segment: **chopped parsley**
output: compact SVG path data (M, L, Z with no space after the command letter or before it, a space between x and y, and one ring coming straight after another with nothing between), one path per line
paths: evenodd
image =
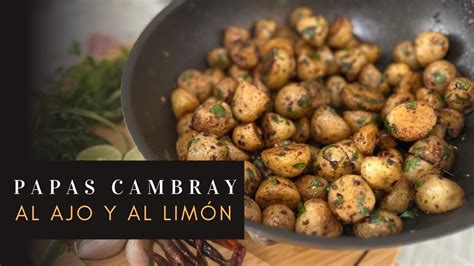
M444 146L446 147L443 147L442 156L442 160L448 160L450 156L450 152L448 147Z
M284 121L282 120L277 116L279 115L273 114L271 116L271 120L276 123L280 123Z
M189 148L194 144L199 142L201 140L199 139L192 139L188 141L187 145L187 149L191 149Z
M359 103L357 103L356 106L357 109L361 110L365 109L365 106L363 104Z
M254 180L256 179L254 172L250 169L246 169L246 172L249 177Z
M344 199L342 195L341 194L337 194L336 199L332 201L332 204L337 208L341 208L344 203Z
M311 108L311 103L309 99L306 95L302 95L299 99L297 103L298 103L299 106L305 109L309 108L310 106Z
M365 194L360 194L357 199L357 200L359 211L364 217L369 215L370 213L369 208L366 207L364 203L366 197Z
M354 152L351 157L351 161L356 161L358 159L359 155L357 152Z
M308 53L308 57L313 60L318 60L320 59L318 53L315 51L311 51Z
M376 211L373 211L369 218L370 220L369 222L373 224L377 224L383 222L385 220L383 216L381 216L379 210L374 210Z
M321 187L322 185L322 183L320 179L316 177L312 179L310 183L310 186L308 187L312 188L317 187Z
M357 118L356 122L361 125L366 122L367 118L368 117L363 116L359 116L361 117Z
M435 83L439 84L443 83L447 80L446 76L442 74L439 72L435 72L433 75L433 79Z
M419 156L426 152L426 147L422 146L418 146L420 147L414 147L412 153L413 151L413 153L415 156Z
M465 90L469 90L470 86L467 82L457 82L455 85L456 88Z
M188 81L190 77L189 76L189 72L186 71L182 73L180 77L180 80L184 81Z
M316 26L309 26L311 27L306 27L306 28L302 30L301 34L305 39L309 39L309 40L313 39L316 35Z
M405 211L402 213L400 215L401 218L407 218L414 219L414 217L418 215L418 211L415 207L414 209Z
M268 179L272 184L276 185L278 182L277 177L272 175L268 177Z
M416 110L417 106L417 102L413 101L409 101L411 102L407 102L405 105L408 109L412 110Z
M292 166L294 169L304 169L305 167L305 163L297 163Z
M301 215L306 211L305 208L304 204L301 202L298 204L297 211L297 216L300 216Z
M414 157L411 159L406 161L403 168L403 172L408 172L420 166L421 164L420 159L418 157Z
M224 107L220 104L215 104L209 111L215 115L215 116L220 117L225 117L227 113Z
M415 189L417 189L421 187L424 183L425 182L421 180L417 180L419 181L416 181L414 185L415 187Z
M385 128L386 128L388 132L392 133L396 133L397 131L397 127L393 124L392 124L389 122L388 121L386 118L384 122Z

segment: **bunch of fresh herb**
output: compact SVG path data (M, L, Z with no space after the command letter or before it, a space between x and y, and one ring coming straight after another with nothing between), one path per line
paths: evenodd
M35 120L33 140L33 153L34 159L43 160L73 160L80 151L89 146L106 143L106 141L90 132L87 127L96 122L114 130L125 143L125 138L116 127L115 124L123 119L120 98L120 85L122 72L128 53L124 48L120 56L112 60L107 59L97 60L86 54L81 53L79 45L76 41L69 52L80 57L80 63L59 71L56 77L48 83L45 92L38 92L39 107L38 116Z

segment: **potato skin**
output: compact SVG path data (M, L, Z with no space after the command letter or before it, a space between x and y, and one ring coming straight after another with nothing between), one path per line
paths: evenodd
M220 137L228 133L236 123L234 120L230 106L226 103L222 101L218 101L214 102L206 102L202 104L194 111L192 119L192 127L195 131L207 133L216 135Z
M321 177L313 175L303 175L295 181L296 186L297 186L303 200L306 201L313 198L317 198L325 200L327 197L327 190L329 186L329 182L325 179Z
M354 49L337 50L334 54L336 61L340 68L340 72L346 77L347 81L355 81L358 77L360 73L363 68L368 62L366 57L364 53L359 49L352 48Z
M244 217L252 221L260 223L262 219L262 214L260 208L256 202L253 199L246 195L244 195Z
M325 88L323 84L315 80L310 80L312 81L307 81L303 82L303 84L308 93L311 103L311 109L305 113L307 117L310 118L314 112L314 110L321 106L328 105L330 105L331 100L329 91Z
M373 64L366 64L362 69L359 75L359 76L358 80L360 84L369 88L377 91L385 95L389 93L390 92L390 88L386 78L385 77Z
M188 152L188 148L191 144L191 140L199 133L193 130L191 130L179 136L177 141L176 144L176 149L179 161L180 160L186 160L187 152Z
M303 81L316 80L321 80L326 75L327 71L327 66L320 58L317 52L311 48L307 50L303 51L298 55L297 60L297 65L296 69L297 73L299 79Z
M262 178L259 171L256 166L251 163L247 161L244 161L244 194L248 196L253 196L257 190L262 180Z
M234 128L232 135L232 139L234 144L245 151L253 151L264 148L264 144L261 129L253 122L251 123L244 123L239 125Z
M384 158L373 156L367 157L362 161L361 168L361 175L373 189L378 189L386 191L390 191L393 190L398 181L402 178L401 175L401 165L390 158Z
M463 130L465 121L464 116L459 112L453 109L448 108L444 108L437 111L438 119L440 124L446 127L446 135L448 139L457 138Z
M228 75L234 79L239 82L242 81L253 82L252 76L249 70L245 70L234 64L228 70Z
M238 83L234 78L230 77L225 77L219 81L213 89L213 96L214 96L219 99L224 101L229 104L231 103L236 89L238 85Z
M320 199L315 198L305 201L303 210L297 218L295 230L296 232L308 235L313 235L323 237L337 237L342 235L342 225L332 213L328 205L328 203Z
M380 202L380 207L381 209L393 212L399 214L407 210L411 205L414 201L415 197L415 191L412 184L406 179L402 178L396 185L392 191L388 192Z
M329 26L327 20L323 16L317 15L313 15L311 16L303 17L298 20L296 27L297 31L301 36L304 39L311 44L316 47L322 46L328 34L329 30Z
M248 161L250 158L248 154L244 151L239 148L230 140L226 138L223 139L223 140L228 150L228 158L229 160L240 161Z
M188 113L180 118L177 123L176 128L178 135L181 135L187 132L192 130L192 118L193 114L192 113Z
M208 98L211 93L211 85L207 76L203 73L197 70L193 69L188 69L181 73L177 80L178 87L183 89L189 92L195 96L201 103Z
M413 184L415 184L421 180L425 175L434 174L441 174L441 170L438 169L428 162L416 156L409 154L406 158L403 165L403 171L402 176Z
M328 194L328 202L331 209L344 223L356 223L360 221L365 217L369 216L375 205L376 201L375 196L372 190L363 178L357 175L345 175L331 184Z
M351 134L351 130L344 120L330 107L326 106L322 106L317 108L313 115L311 119L311 133L313 137L316 141L320 143L327 144L335 143L341 140L348 138Z
M360 50L367 60L367 62L372 64L377 62L380 57L381 57L382 51L381 47L377 44L375 43L371 43L363 42L361 43L355 47L356 49Z
M445 178L439 175L427 175L417 184L416 191L416 204L420 209L429 214L438 214L453 210L462 206L465 200L465 194L462 188L455 182L447 178Z
M249 41L246 41L241 43L236 44L231 47L229 53L233 63L237 65L243 69L251 69L255 68L259 61L259 56L256 45Z
M377 91L368 88L358 83L348 83L344 88L341 95L343 104L344 107L349 110L363 110L375 112L382 110L385 100L383 94Z
M379 131L376 125L374 124L369 124L364 126L354 133L353 137L352 137L357 148L361 153L365 155L369 155L373 153L376 146L377 146L379 139Z
M394 213L389 211L381 210L376 210L370 217L366 218L361 222L354 225L353 228L354 233L357 237L366 239L370 238L387 236L397 234L401 232L403 228L403 223L401 219Z
M225 75L224 71L218 68L208 68L204 73L204 74L208 79L208 81L211 87L211 93L212 95L212 90L217 84L220 80L224 78L226 74Z
M385 120L385 129L389 132L396 138L403 141L415 141L428 135L437 122L437 117L433 109L425 103L421 102L405 102L407 103L400 104L391 110L388 114Z
M357 111L347 111L343 112L342 116L344 120L348 125L353 133L357 131L361 128L369 124L376 124L377 116L376 114L371 112L359 110L355 110Z
M296 68L296 63L294 58L288 51L279 48L275 48L262 59L261 79L266 86L271 90L278 89L287 84Z
M353 37L351 20L345 16L339 16L334 19L330 26L327 42L330 47L336 49L342 49L346 47Z
M391 148L383 150L376 155L381 158L390 159L395 162L401 166L402 166L404 161L401 152L393 148Z
M444 97L447 103L448 107L462 113L465 111L470 111L474 104L474 82L466 78L454 78L449 84L445 92Z
M427 138L419 140L412 145L409 150L409 153L422 159L430 163L435 167L441 170L448 171L450 170L454 162L454 152L452 147L442 139L436 136L428 136Z
M393 51L392 54L393 61L397 63L403 63L407 64L410 68L410 69L415 71L419 69L419 65L416 57L414 44L410 41L403 41L396 46Z
M209 52L207 59L209 66L217 68L224 70L230 67L231 63L231 62L227 48L220 47L216 48L215 48Z
M379 135L379 140L377 148L380 150L385 150L393 148L393 149L397 147L398 145L398 144L396 140L391 134L384 130L382 130Z
M417 61L420 65L424 67L437 60L444 58L449 48L449 41L447 37L443 34L439 32L428 32L430 31L418 34L415 40L415 53Z
M268 55L270 53L272 53L273 49L279 49L287 51L292 57L294 54L293 42L290 40L286 38L277 37L270 40L266 43L262 49L262 51L261 56L264 57Z
M279 204L274 204L265 208L262 214L262 223L269 226L289 231L293 231L295 227L296 218L292 210L285 205Z
M392 63L387 66L387 67L384 74L386 76L388 84L393 87L399 85L399 84L403 78L411 72L410 68L407 64L403 63Z
M301 200L301 197L297 188L295 184L290 180L286 178L277 176L269 176L267 179L263 180L258 189L255 196L255 200L259 205L260 207L264 209L269 206L275 204L282 204L287 206L292 210L296 208Z
M264 163L271 172L277 175L290 178L302 174L305 169L309 164L311 158L309 146L305 144L290 144L285 146L280 147L276 147L269 149L265 150L261 153L261 157Z
M386 117L391 110L400 104L403 103L415 100L414 96L410 93L396 93L389 96L386 100L383 108L380 113L382 117Z
M344 87L347 83L343 77L339 75L334 75L329 77L326 81L326 87L330 93L331 105L331 106L335 108L339 108L342 104L342 102L341 93Z
M353 165L351 159L344 150L338 145L333 144L325 147L319 152L315 159L313 163L313 168L315 173L319 176L323 177L329 181L333 181L344 175L349 174L353 172Z
M459 72L453 64L445 60L438 60L428 65L425 69L423 73L423 82L426 88L432 90L436 90L443 95L450 82L459 76Z
M270 100L266 93L260 90L256 87L248 82L241 81L237 87L235 92L231 106L235 117L239 120L243 122L252 122L258 119L263 113L266 109L270 102Z
M225 29L223 43L225 48L229 49L233 47L235 45L249 40L250 36L250 35L249 31L243 28L235 26L230 26Z
M362 162L365 157L358 149L356 145L352 139L347 139L337 142L336 145L337 145L343 149L346 153L352 165L353 173L358 174L360 173L360 167Z
M434 109L439 109L444 108L446 104L442 94L434 90L430 90L425 88L419 88L416 92L416 97L417 101L424 102Z
M295 132L295 133L291 138L292 141L299 143L303 143L307 142L310 137L310 123L308 118L304 116L304 117L299 118L298 120L294 122L296 131Z
M311 108L311 103L308 92L302 84L290 83L279 90L275 99L274 103L274 107L277 113L284 117L292 119L296 119L301 117Z
M186 160L193 161L199 161L222 160L226 160L228 155L227 146L220 140L218 136L210 134L200 133L188 141L187 147L187 151Z
M179 88L173 91L171 95L171 102L174 114L177 119L179 119L185 115L193 112L195 108L199 105L199 102L197 98L191 93L186 90Z
M263 133L265 144L268 148L282 141L288 140L294 135L296 131L296 127L292 121L281 116L275 113L268 112L263 115L261 122L261 126Z

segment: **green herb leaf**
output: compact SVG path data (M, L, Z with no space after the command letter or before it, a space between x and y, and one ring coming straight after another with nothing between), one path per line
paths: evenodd
M414 208L415 209L409 210L408 210L400 214L400 217L403 218L407 218L414 219L414 217L418 215L418 210Z
M246 172L249 177L253 180L257 180L256 179L254 172L250 169L246 169Z
M271 118L272 121L276 123L280 123L284 121L282 120L277 116L279 115L273 114L272 114L270 118Z
M301 202L298 204L297 211L297 216L300 216L301 215L306 211L305 208L304 204Z
M356 122L361 125L367 120L367 117L363 116L361 116L357 118Z
M410 102L405 103L405 105L407 108L408 109L412 110L416 110L417 106L417 102L414 101L410 101Z
M413 157L412 159L405 161L403 168L403 172L408 172L420 166L421 164L420 159L417 157Z
M303 37L304 38L308 40L312 40L316 35L316 26L309 26L311 27L306 27L306 28L302 30L301 34Z
M444 83L447 79L446 76L445 76L439 72L435 72L433 75L434 82L438 84Z
M215 116L220 117L225 117L227 113L224 107L220 104L215 104L209 111L215 115Z
M305 167L305 163L297 163L293 165L293 168L296 169L304 169Z
M322 182L321 182L320 178L316 177L314 178L310 181L309 187L311 188L320 187L322 186Z
M80 42L76 40L74 40L70 49L69 48L69 52L71 55L80 56L81 54Z
M416 181L414 185L415 187L415 189L417 189L421 187L424 183L424 181L423 180L420 180Z
M344 203L344 199L342 195L341 194L337 194L336 199L337 200L333 200L332 203L336 208L341 208Z
M457 88L465 90L469 90L470 86L468 82L458 82L455 84L456 88Z
M385 119L384 122L385 128L386 128L388 132L392 133L396 133L397 131L397 127L393 124L389 123L387 119Z
M309 99L306 95L302 95L299 99L297 103L298 103L299 106L305 109L306 109L311 107L311 103Z
M360 194L357 199L357 200L359 211L364 217L369 215L370 214L369 210L370 209L366 207L364 202L366 197L365 194Z
M382 222L384 221L384 217L380 215L380 213L378 209L374 211L373 211L371 215L370 214L369 222L373 224L377 224Z
M201 140L200 139L196 139L192 138L194 139L189 140L187 144L187 149L189 150L193 144L197 143Z
M448 160L450 157L450 152L449 148L445 146L444 148L443 146L442 155L442 160Z
M272 184L276 185L278 182L278 181L276 177L277 176L270 175L269 177L268 175L268 179Z
M190 78L189 73L190 72L186 71L184 72L180 75L179 79L183 81L188 81Z

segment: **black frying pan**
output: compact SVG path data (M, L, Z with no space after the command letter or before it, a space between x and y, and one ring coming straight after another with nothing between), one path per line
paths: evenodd
M364 40L379 43L384 50L379 66L383 69L390 60L391 51L396 44L404 40L414 39L417 33L431 29L448 33L450 41L450 49L447 58L457 66L463 76L474 78L474 5L472 1L394 0L387 1L369 0L363 1L343 0L339 1L323 0L314 1L292 0L187 0L175 0L172 4L155 17L142 34L134 46L124 72L122 88L122 99L126 122L136 144L145 157L150 160L164 160L169 154L176 158L175 147L177 136L175 132L176 121L172 113L169 98L170 92L175 88L177 76L184 70L189 68L206 69L205 59L209 50L220 45L223 29L229 25L238 25L250 28L257 19L264 17L272 17L284 23L293 7L303 4L311 7L317 12L327 17L330 21L337 15L348 15L353 21L355 34ZM464 140L458 139L451 143L458 147L453 178L465 189L467 201L461 208L445 214L429 216L422 214L414 220L404 220L405 226L403 233L395 236L366 240L357 239L349 236L335 239L319 238L273 229L247 220L246 229L275 240L326 248L372 248L412 243L449 234L470 227L474 222L474 116L470 114L466 120L466 126L463 133ZM160 100L162 95L168 99L167 104Z

